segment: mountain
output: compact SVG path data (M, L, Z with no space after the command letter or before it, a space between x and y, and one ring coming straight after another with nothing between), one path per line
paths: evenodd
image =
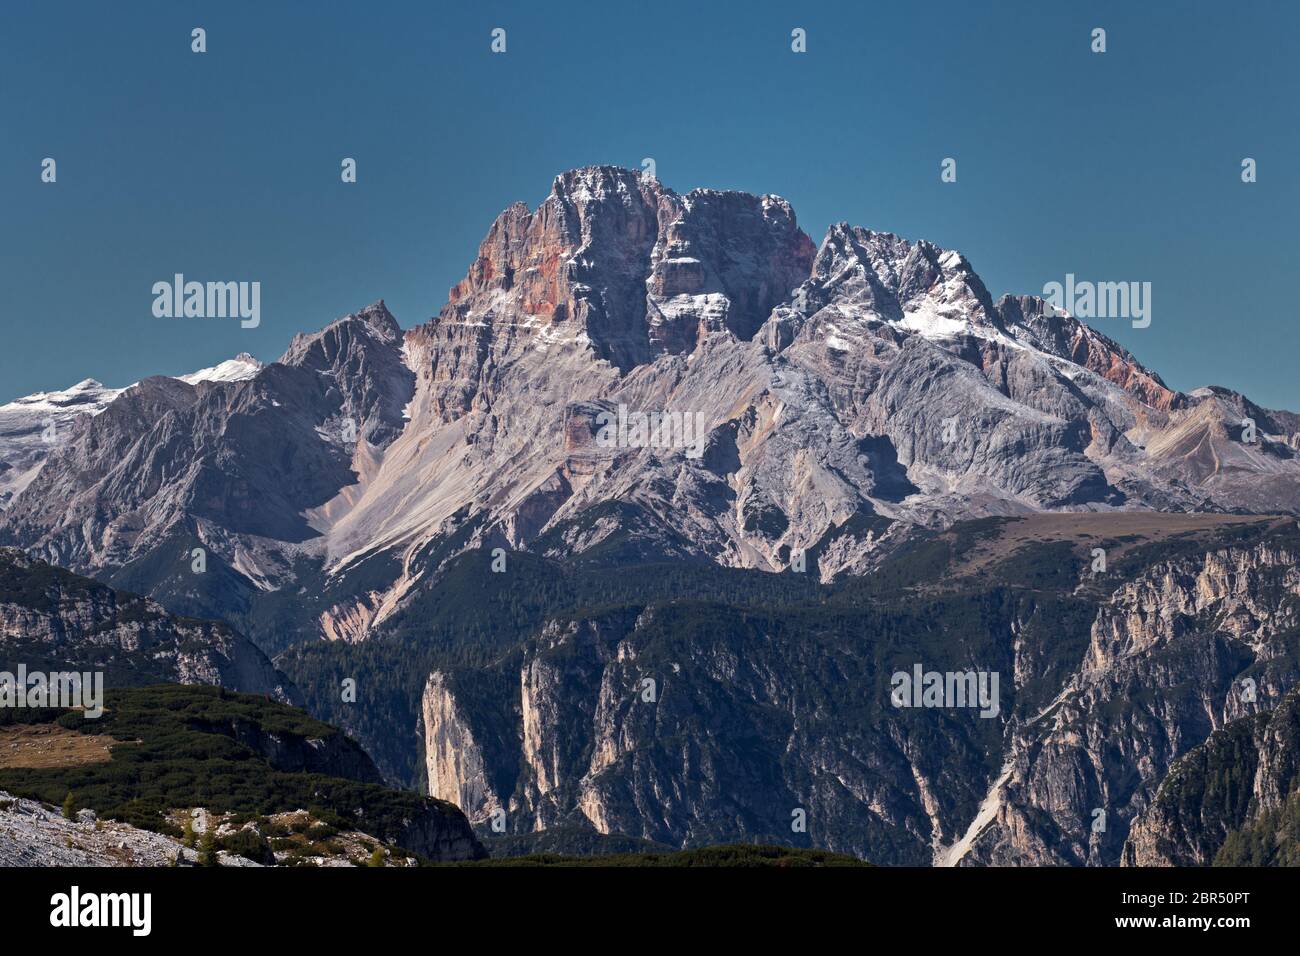
M294 648L279 661L325 718L344 725L374 753L383 771L460 806L477 827L502 818L511 834L582 829L684 847L737 839L815 847L892 865L1117 865L1131 824L1145 812L1176 762L1232 721L1274 709L1300 678L1293 628L1300 602L1300 530L1295 519L1204 514L1071 513L985 519L916 535L866 577L844 576L827 586L808 576L675 563L608 567L520 557L508 574L483 573L489 555L475 550L452 560L428 603L394 619L393 627L360 644L315 642ZM926 673L994 679L991 707L940 699L920 707L899 707L893 697L894 680L919 668ZM368 689L365 709L335 702L338 681L349 674ZM1096 548L1107 553L1106 569L1094 570Z
M29 672L102 671L108 688L162 682L213 684L293 702L301 701L297 691L254 644L221 622L175 618L153 601L112 588L38 561L12 549L0 549L0 670L12 675L23 664Z
M1294 689L1272 710L1238 719L1224 726L1175 764L1152 802L1133 826L1124 847L1123 864L1145 866L1268 865L1293 866L1300 862L1300 689Z
M541 205L507 207L435 318L404 332L382 300L292 340L279 362L200 378L149 377L70 422L0 516L0 541L188 616L225 619L277 660L314 714L354 734L386 778L458 804L480 829L502 811L511 837L548 830L683 847L745 839L845 852L883 864L1117 864L1172 768L1222 727L1276 707L1300 675L1294 648L1300 419L1218 386L1180 393L1111 338L1032 296L993 296L961 253L839 222L814 245L782 198L704 189L682 195L628 170L592 166L558 175ZM912 674L998 682L989 707L895 705L891 681ZM360 688L358 704L340 702L341 679Z
M450 555L479 545L571 557L594 551L618 531L625 556L665 556L780 572L815 550L821 577L866 570L911 529L987 515L1057 511L1157 510L1268 513L1300 510L1300 417L1262 409L1224 388L1177 393L1117 343L1032 296L992 297L963 255L840 222L815 247L781 198L702 189L683 195L625 169L592 166L562 174L535 211L518 202L500 215L440 315L404 334L382 301L295 340L278 363L207 381L148 378L114 398L104 413L80 417L0 518L0 538L76 570L108 577L186 613L227 615L276 649L292 636L363 640L419 594ZM199 546L209 552L208 577L196 582L181 559ZM1254 441L1243 440L1246 417L1255 421ZM287 594L308 595L286 613Z
M1295 650L1295 615L1300 605L1300 575L1296 573L1297 526L1290 518L1255 535L1231 535L1218 547L1175 545L1172 554L1151 553L1141 569L1107 594L1091 617L1086 646L1073 671L1050 700L1010 731L1004 743L1002 772L990 786L984 805L994 816L986 832L972 823L969 848L953 859L983 863L1118 864L1131 822L1147 810L1161 781L1177 759L1230 722L1277 706L1300 679L1300 661ZM1100 809L1104 814L1104 829L1093 830Z
M0 406L0 507L7 505L14 495L23 490L42 464L52 444L81 416L99 414L120 394L120 390L107 388L93 379L87 379L65 390L35 393Z
M0 406L0 508L5 507L14 495L22 490L39 469L52 446L62 440L80 417L98 415L127 389L109 389L93 379L87 379L64 391L34 393ZM241 353L232 359L178 378L192 385L202 381L239 382L253 376L263 364L247 353Z

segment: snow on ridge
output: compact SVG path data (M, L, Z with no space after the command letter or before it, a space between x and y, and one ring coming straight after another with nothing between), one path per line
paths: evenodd
M251 379L263 368L263 364L251 355L245 352L214 366L176 377L180 380L192 385L203 381L218 382L236 382Z
M89 377L66 389L35 393L19 398L0 406L0 413L32 413L89 412L96 415L125 389L112 389Z
M49 414L99 414L119 396L137 384L133 383L122 388L109 388L93 378L87 378L65 389L37 392L17 398L0 406L0 415ZM264 365L248 353L241 353L233 358L214 366L183 375L173 377L193 385L201 381L234 382L251 379Z

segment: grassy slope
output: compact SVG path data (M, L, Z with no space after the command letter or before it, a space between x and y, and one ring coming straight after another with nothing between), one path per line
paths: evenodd
M78 807L90 807L103 816L174 836L180 833L164 814L173 808L203 806L215 811L260 815L305 808L336 824L381 836L400 829L400 821L433 804L453 813L449 805L413 793L321 774L279 771L256 752L216 729L238 721L283 738L327 738L340 732L284 704L204 686L155 685L150 687L107 692L105 716L90 721L77 712L50 710L0 711L5 723L53 722L71 731L113 738L110 761L62 767L0 769L0 789L57 805L71 792Z

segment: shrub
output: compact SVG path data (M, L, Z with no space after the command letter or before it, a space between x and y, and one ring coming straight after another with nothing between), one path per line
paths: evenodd
M217 853L217 847L213 827L209 826L204 832L199 842L198 865L206 867L215 867L220 865Z
M264 837L252 828L239 830L218 840L219 849L263 865L273 865L275 861L274 853L272 847Z

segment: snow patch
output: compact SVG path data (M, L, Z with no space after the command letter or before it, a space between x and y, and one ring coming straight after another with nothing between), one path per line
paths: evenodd
M263 368L263 363L247 353L240 354L215 366L202 369L185 375L177 376L178 379L192 385L205 381L214 382L236 382L251 379Z

